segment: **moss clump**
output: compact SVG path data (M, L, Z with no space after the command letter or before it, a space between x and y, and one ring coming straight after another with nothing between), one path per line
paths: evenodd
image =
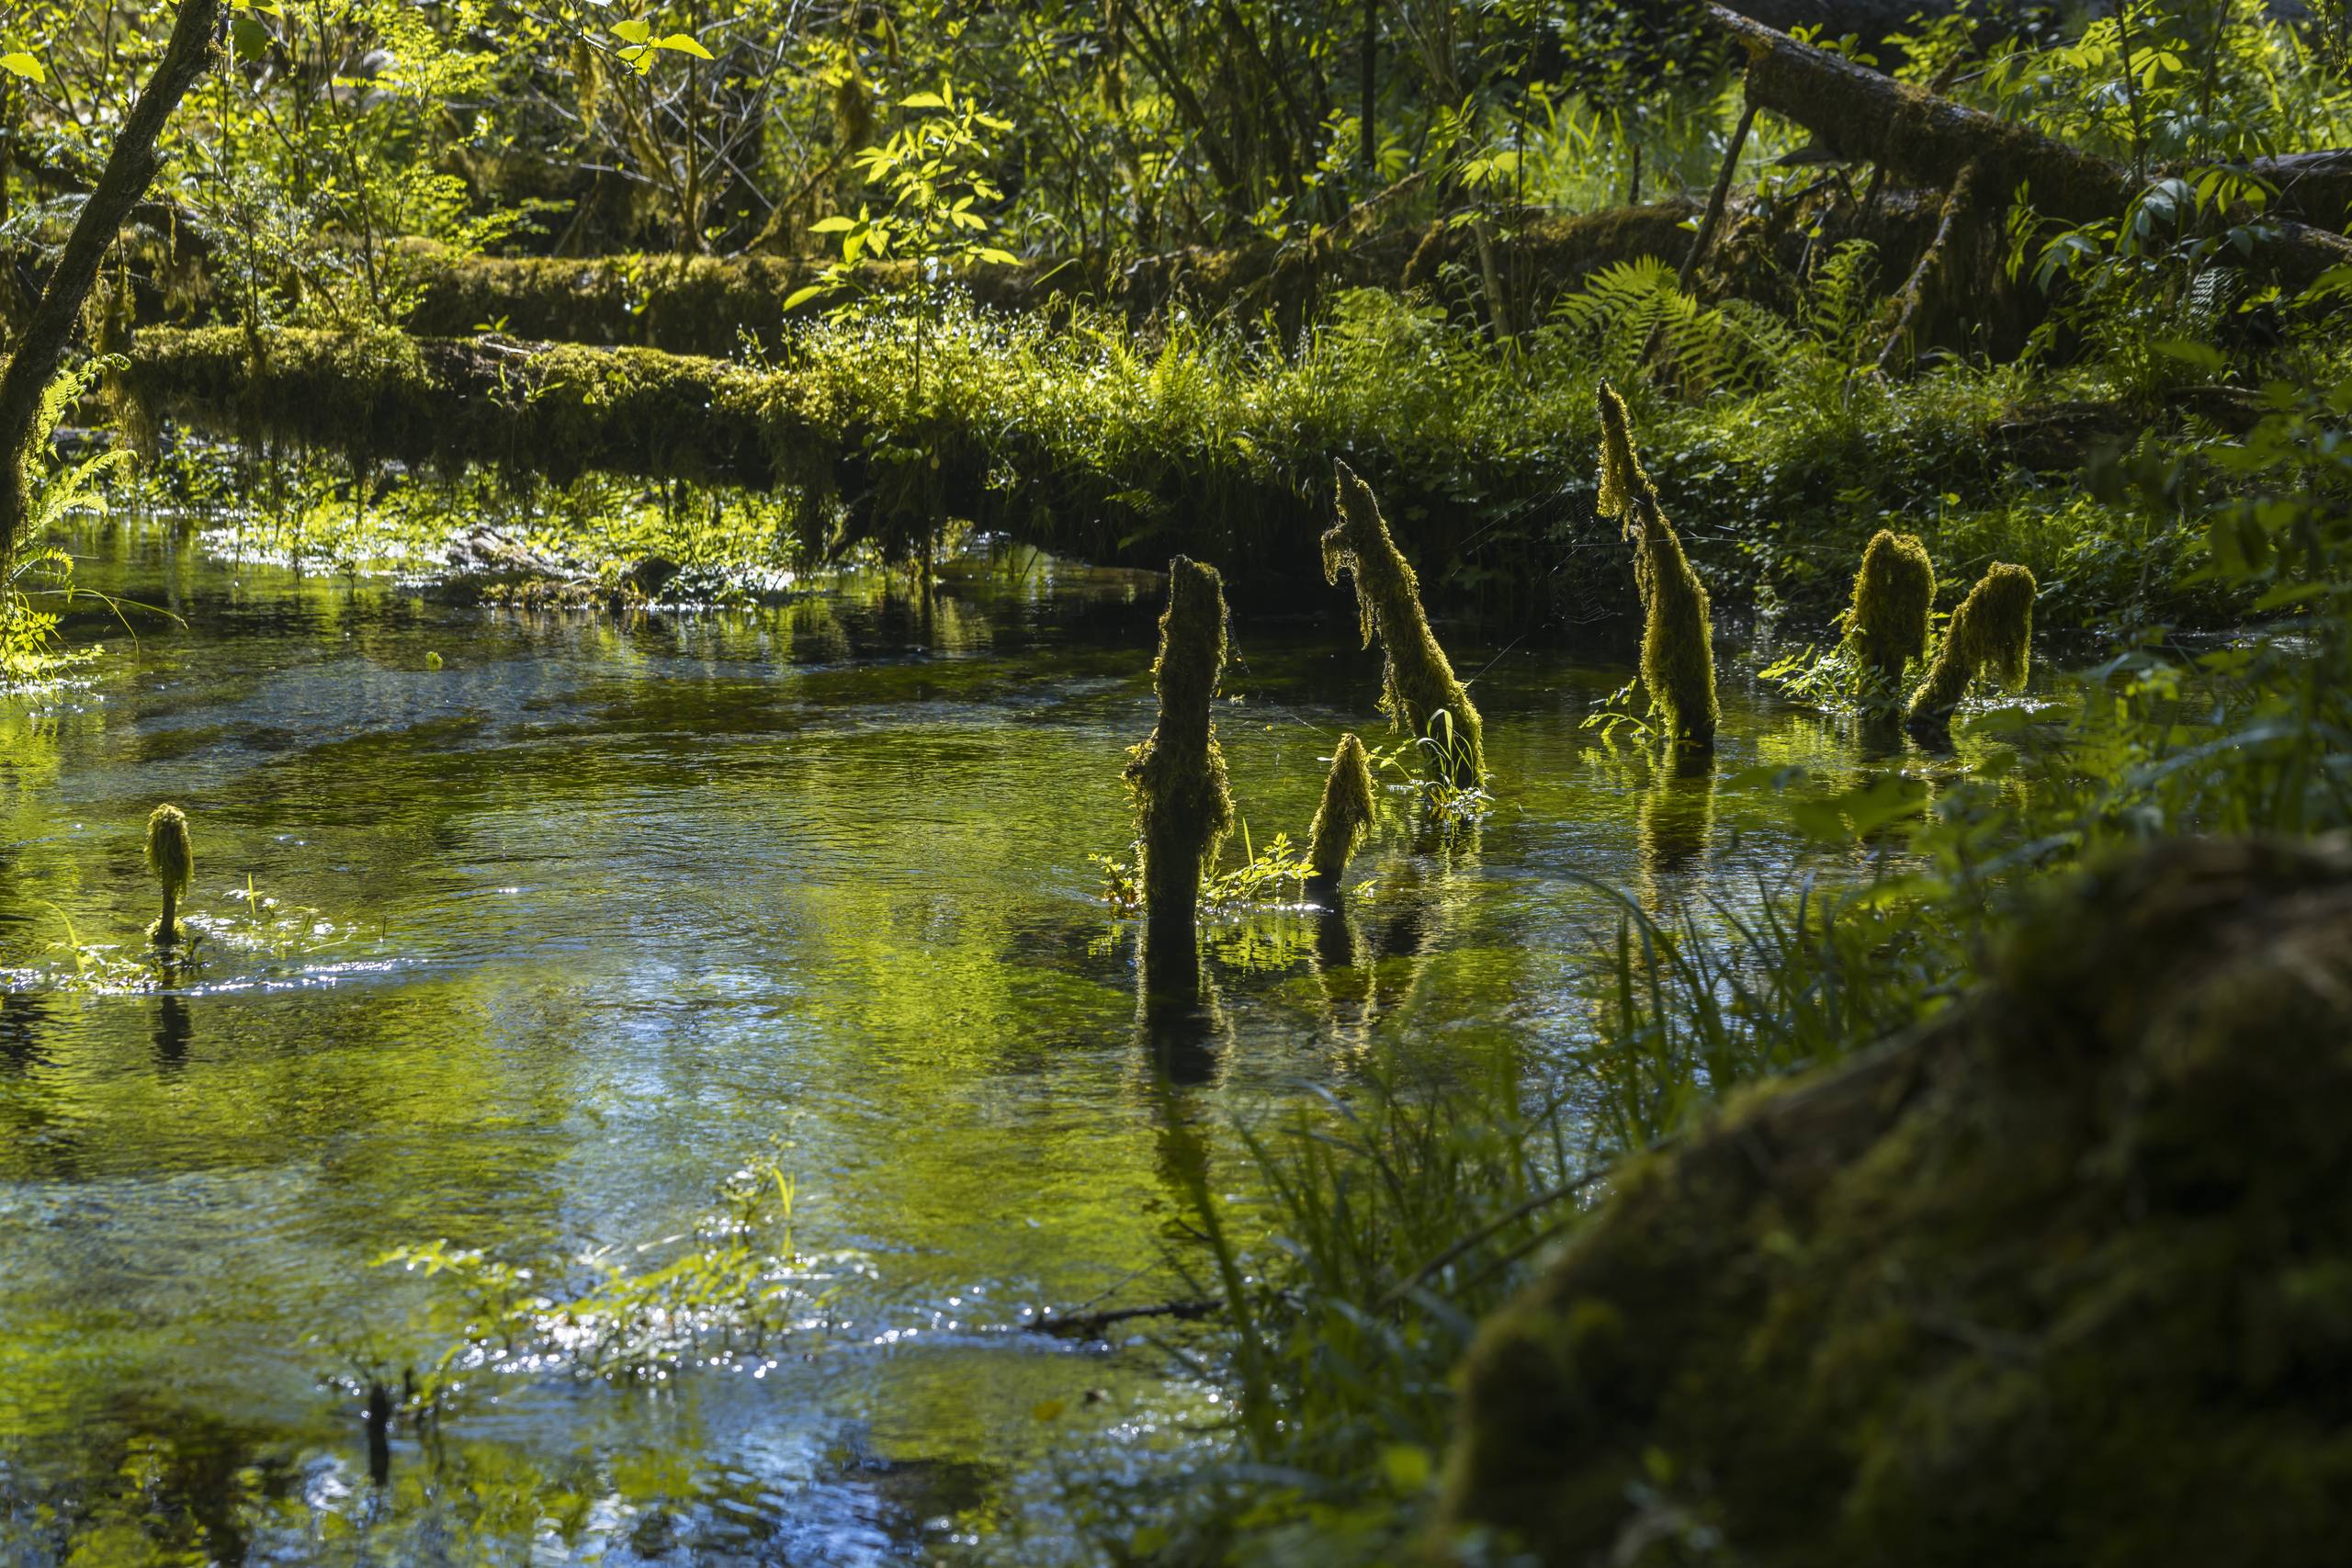
M2012 688L2023 683L2029 665L2033 605L2037 585L2030 569L1996 561L1953 614L1936 660L1910 701L1909 718L1915 726L1939 727L1948 720L1975 677L1984 673Z
M1482 720L1430 627L1421 602L1417 576L1395 545L1370 487L1343 463L1336 464L1339 517L1320 539L1326 581L1335 585L1343 569L1352 575L1364 647L1378 637L1385 658L1382 711L1416 739L1437 737L1443 750L1435 767L1455 784L1476 785L1484 775Z
M1634 547L1636 581L1645 617L1639 666L1642 680L1675 745L1696 750L1712 749L1719 715L1713 662L1711 606L1708 593L1686 557L1678 535L1663 514L1655 486L1634 454L1626 406L1605 380L1597 389L1603 435L1598 506L1601 517L1622 519L1626 537Z
M1351 858L1362 846L1374 825L1375 798L1368 755L1357 736L1345 732L1338 744L1317 811L1311 826L1308 857L1312 883L1326 887L1336 886Z
M178 943L185 935L176 917L177 903L190 886L193 865L192 845L186 816L175 805L159 805L148 818L145 849L146 863L160 884L163 900L161 917L150 930L150 937L160 946Z
M1881 529L1871 538L1855 579L1849 617L1849 636L1866 677L1883 691L1895 692L1907 663L1926 654L1936 584L1934 567L1924 544L1916 536Z
M1140 874L1146 915L1156 925L1178 920L1189 927L1197 911L1201 882L1235 819L1222 755L1213 732L1212 705L1226 654L1226 609L1220 576L1213 568L1180 556L1169 563L1169 604L1159 622L1159 649L1153 671L1159 715L1152 734L1134 750L1125 773L1136 803L1141 857Z
M1630 1550L1668 1519L1709 1527L1724 1560L1776 1568L1888 1564L2318 1564L2341 1561L2352 1477L2352 854L2259 841L2182 840L2091 868L2028 913L1963 1003L1883 1048L1755 1097L1626 1172L1546 1276L1487 1325L1470 1357L1442 1522L1501 1530L1545 1564L1673 1560Z

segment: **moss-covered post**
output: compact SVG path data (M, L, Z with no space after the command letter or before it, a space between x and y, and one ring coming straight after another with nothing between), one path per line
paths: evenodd
M1336 892L1348 863L1370 832L1374 818L1374 783L1366 751L1356 735L1345 732L1338 744L1317 811L1310 829L1308 892L1323 897Z
M1677 747L1695 751L1711 750L1719 716L1712 653L1711 601L1658 502L1656 488L1634 455L1627 410L1615 389L1603 380L1597 389L1603 434L1598 511L1602 517L1622 520L1625 536L1634 547L1636 581L1645 616L1639 673L1651 700L1665 718L1669 738Z
M1937 577L1925 545L1916 536L1881 529L1869 542L1854 581L1848 632L1867 684L1865 696L1898 694L1901 678L1910 660L1926 656Z
M1154 671L1159 712L1154 730L1132 753L1125 773L1136 805L1144 905L1147 982L1160 971L1180 989L1184 970L1198 975L1192 950L1202 881L1234 818L1222 756L1213 732L1212 705L1226 654L1226 607L1218 572L1207 566L1180 556L1170 560L1168 606L1159 622L1159 649Z
M187 890L192 875L192 848L187 818L177 807L167 804L158 806L148 819L145 852L146 863L161 886L162 914L148 934L159 947L178 944L185 936L176 914L178 901Z
M1351 573L1364 646L1377 637L1385 658L1381 710L1418 739L1435 739L1442 754L1432 757L1433 770L1459 786L1476 786L1485 775L1481 718L1431 631L1419 594L1417 575L1395 545L1369 486L1343 463L1337 463L1338 520L1320 540L1327 581L1336 585L1341 570Z
M2012 689L2023 683L2029 668L2032 610L2038 584L2029 568L1996 561L1954 612L1936 660L1910 701L1908 721L1916 730L1941 731L1977 675L1987 674Z

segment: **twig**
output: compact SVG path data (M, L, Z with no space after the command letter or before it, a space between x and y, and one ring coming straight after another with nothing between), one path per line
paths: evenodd
M1104 1329L1119 1323L1146 1317L1167 1317L1189 1321L1206 1317L1222 1310L1224 1302L1214 1298L1193 1298L1066 1316L1046 1315L1022 1325L1024 1330L1064 1337L1100 1337Z

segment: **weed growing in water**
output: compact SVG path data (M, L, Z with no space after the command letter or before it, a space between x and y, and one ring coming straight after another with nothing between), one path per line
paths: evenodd
M1442 712L1435 716L1429 734L1369 753L1370 763L1379 773L1394 775L1419 805L1422 823L1444 835L1482 821L1495 802L1486 784L1488 775L1474 769L1466 743L1453 727L1451 715Z
M468 1371L562 1371L599 1380L642 1380L669 1372L691 1358L764 1355L782 1338L831 1326L838 1282L865 1270L863 1256L846 1251L820 1257L798 1254L792 1236L794 1183L773 1158L760 1158L729 1176L718 1190L718 1207L695 1224L688 1246L666 1264L633 1271L607 1247L578 1258L582 1276L567 1283L542 1279L538 1271L491 1258L479 1249L452 1248L446 1239L389 1250L375 1262L441 1280L454 1289L453 1337L431 1366L430 1384L447 1391Z

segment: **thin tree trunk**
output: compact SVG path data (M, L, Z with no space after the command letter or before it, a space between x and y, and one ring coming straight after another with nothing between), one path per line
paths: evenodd
M0 381L0 563L12 556L26 523L28 502L28 449L44 393L59 368L107 248L154 178L159 138L171 115L209 65L222 16L222 0L183 0L164 54L125 122L94 190L81 211Z
M1730 141L1704 214L1679 272L1678 286L1681 292L1689 293L1726 207L1729 189L1758 107L1751 101L1746 107Z

